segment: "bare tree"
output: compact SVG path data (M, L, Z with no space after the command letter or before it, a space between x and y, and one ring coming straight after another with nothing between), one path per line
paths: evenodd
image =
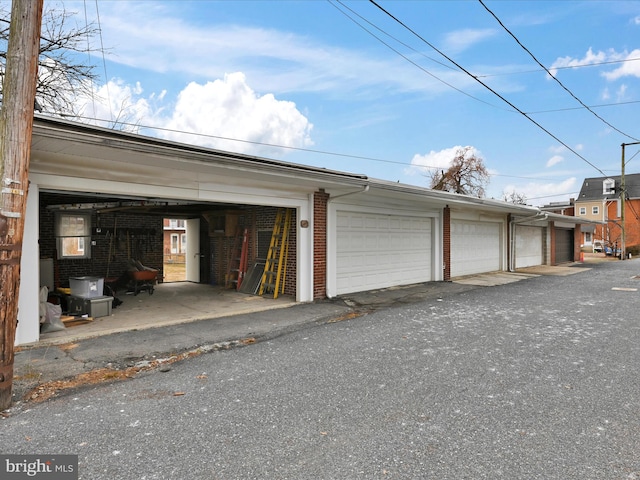
M503 192L502 200L506 202L518 205L527 205L527 197L523 194L517 192L514 190L510 192Z
M474 153L473 147L468 146L457 150L454 158L448 170L434 171L430 173L430 188L445 191L461 194L469 195L481 198L485 196L485 192L489 182L489 173L482 158Z
M38 65L38 74L36 90L36 109L41 110L53 115L70 116L78 116L73 100L79 95L86 95L90 97L93 93L93 83L98 77L94 72L94 67L88 63L90 52L95 51L91 46L90 41L99 31L93 24L77 25L72 23L73 13L68 11L64 9L49 8L43 14ZM0 95L2 95L6 69L6 55L9 35L10 11L3 1L0 5Z

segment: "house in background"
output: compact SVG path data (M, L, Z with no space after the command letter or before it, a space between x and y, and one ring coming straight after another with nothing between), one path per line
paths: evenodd
M173 219L165 218L163 221L163 236L164 258L164 263L184 263L185 259L184 257L186 250L187 243L186 220L182 219Z
M620 200L621 182L621 176L612 176L610 177L598 177L585 179L578 197L575 201L575 216L593 221L602 222L602 224L586 225L581 226L581 237L580 242L584 250L592 249L600 243L606 247L616 249L621 247L621 204ZM625 203L625 243L626 251L636 252L640 251L640 174L625 175L625 188L626 192Z
M567 201L552 202L539 208L543 211L561 215L574 216L575 212L575 198L571 198Z

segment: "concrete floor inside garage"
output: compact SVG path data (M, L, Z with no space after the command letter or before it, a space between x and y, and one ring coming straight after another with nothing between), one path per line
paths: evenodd
M295 304L295 299L290 296L279 296L276 300L269 295L262 296L240 293L234 290L216 286L186 282L156 284L151 295L145 290L136 295L118 292L116 297L124 302L112 310L110 316L98 317L87 323L69 327L61 331L41 334L38 346L68 343L87 338L121 332L147 329L196 321L288 307Z

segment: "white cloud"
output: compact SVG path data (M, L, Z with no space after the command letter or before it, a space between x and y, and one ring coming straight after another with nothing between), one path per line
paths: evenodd
M546 166L548 168L553 166L563 161L564 161L564 157L563 157L560 155L554 155L547 161Z
M171 10L173 2L105 2L102 7L100 20L103 43L110 47L106 52L109 60L121 65L162 75L178 75L184 78L203 82L211 78L220 78L230 71L243 71L253 85L259 85L262 92L285 93L292 92L320 92L331 91L337 95L377 95L389 88L401 91L437 92L450 91L444 84L432 78L416 74L416 68L396 55L373 55L369 50L342 47L288 31L222 22L218 24L187 21ZM444 81L466 88L478 88L474 81L460 72L447 69L430 68L431 72Z
M148 100L140 97L143 91L141 86L138 82L135 86L126 85L122 80L114 79L103 85L93 89L94 93L90 96L80 95L75 99L74 104L83 122L105 127L112 127L114 123L119 123L122 129L128 131L135 131L139 122L143 119L148 119L153 113L152 105Z
M474 45L496 35L497 31L494 29L463 29L450 32L445 36L444 43L444 49L450 53L458 53L469 48Z
M609 81L614 81L627 76L640 77L640 49L636 49L630 52L616 52L613 48L611 50L594 52L590 47L583 58L573 58L568 56L559 58L553 63L549 69L552 75L557 76L558 68L567 67L573 67L597 64L605 62L621 62L618 67L613 70L600 74ZM607 99L609 94L606 90L603 95L603 98Z
M313 126L303 114L299 112L293 102L276 99L273 94L258 95L246 82L245 76L241 73L235 73L205 84L191 83L181 91L174 105L167 105L166 92L153 93L144 98L140 96L144 91L139 83L132 87L120 81L113 81L97 89L93 98L79 98L77 104L84 117L101 119L89 122L103 126L112 126L114 122L125 123L124 130L137 131L139 125L159 128L159 136L171 140L237 152L259 154L271 150L260 143L293 147L302 147L312 145L310 134ZM227 139L237 139L245 142L232 141Z
M601 74L609 81L613 81L626 76L640 77L640 55L640 49L636 49L628 53L621 54L622 56L621 60L625 61L619 67L612 71Z
M577 195L578 186L576 177L571 177L561 182L555 183L548 183L532 182L522 185L509 185L505 186L504 191L509 192L515 191L526 196L528 204L535 205L541 205L556 201L568 200L569 197Z
M618 55L611 51L608 53L601 51L594 53L591 47L590 47L583 58L581 59L568 56L558 58L549 68L549 70L553 76L557 75L558 68L574 67L594 64L603 62L607 60L611 60L611 56ZM616 58L617 61L620 58Z
M437 151L433 151L433 150L426 154L415 154L411 161L411 168L407 169L406 173L411 174L420 173L425 174L432 170L442 169L445 170L449 168L458 151L467 147L457 146ZM482 153L474 147L470 147L466 154L467 156L474 155L478 157L482 157Z
M304 147L312 144L310 136L312 125L297 109L295 103L276 99L273 94L258 95L246 82L245 76L241 73L226 74L223 80L216 80L203 85L192 82L179 94L174 110L167 116L164 127L177 132L162 132L163 136L176 141L195 142L202 145L239 152L254 152L266 149L258 145L229 141L219 138L206 137L211 136L245 140L246 141L294 147ZM204 136L199 138L179 133L183 131L198 133Z

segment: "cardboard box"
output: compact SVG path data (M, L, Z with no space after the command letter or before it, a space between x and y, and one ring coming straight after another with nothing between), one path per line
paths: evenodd
M89 276L82 277L70 277L69 281L71 293L72 296L88 298L101 297L104 293L104 278Z
M68 313L71 315L88 315L95 318L99 317L110 316L112 311L113 296L102 296L93 298L79 297L71 295L68 299Z

